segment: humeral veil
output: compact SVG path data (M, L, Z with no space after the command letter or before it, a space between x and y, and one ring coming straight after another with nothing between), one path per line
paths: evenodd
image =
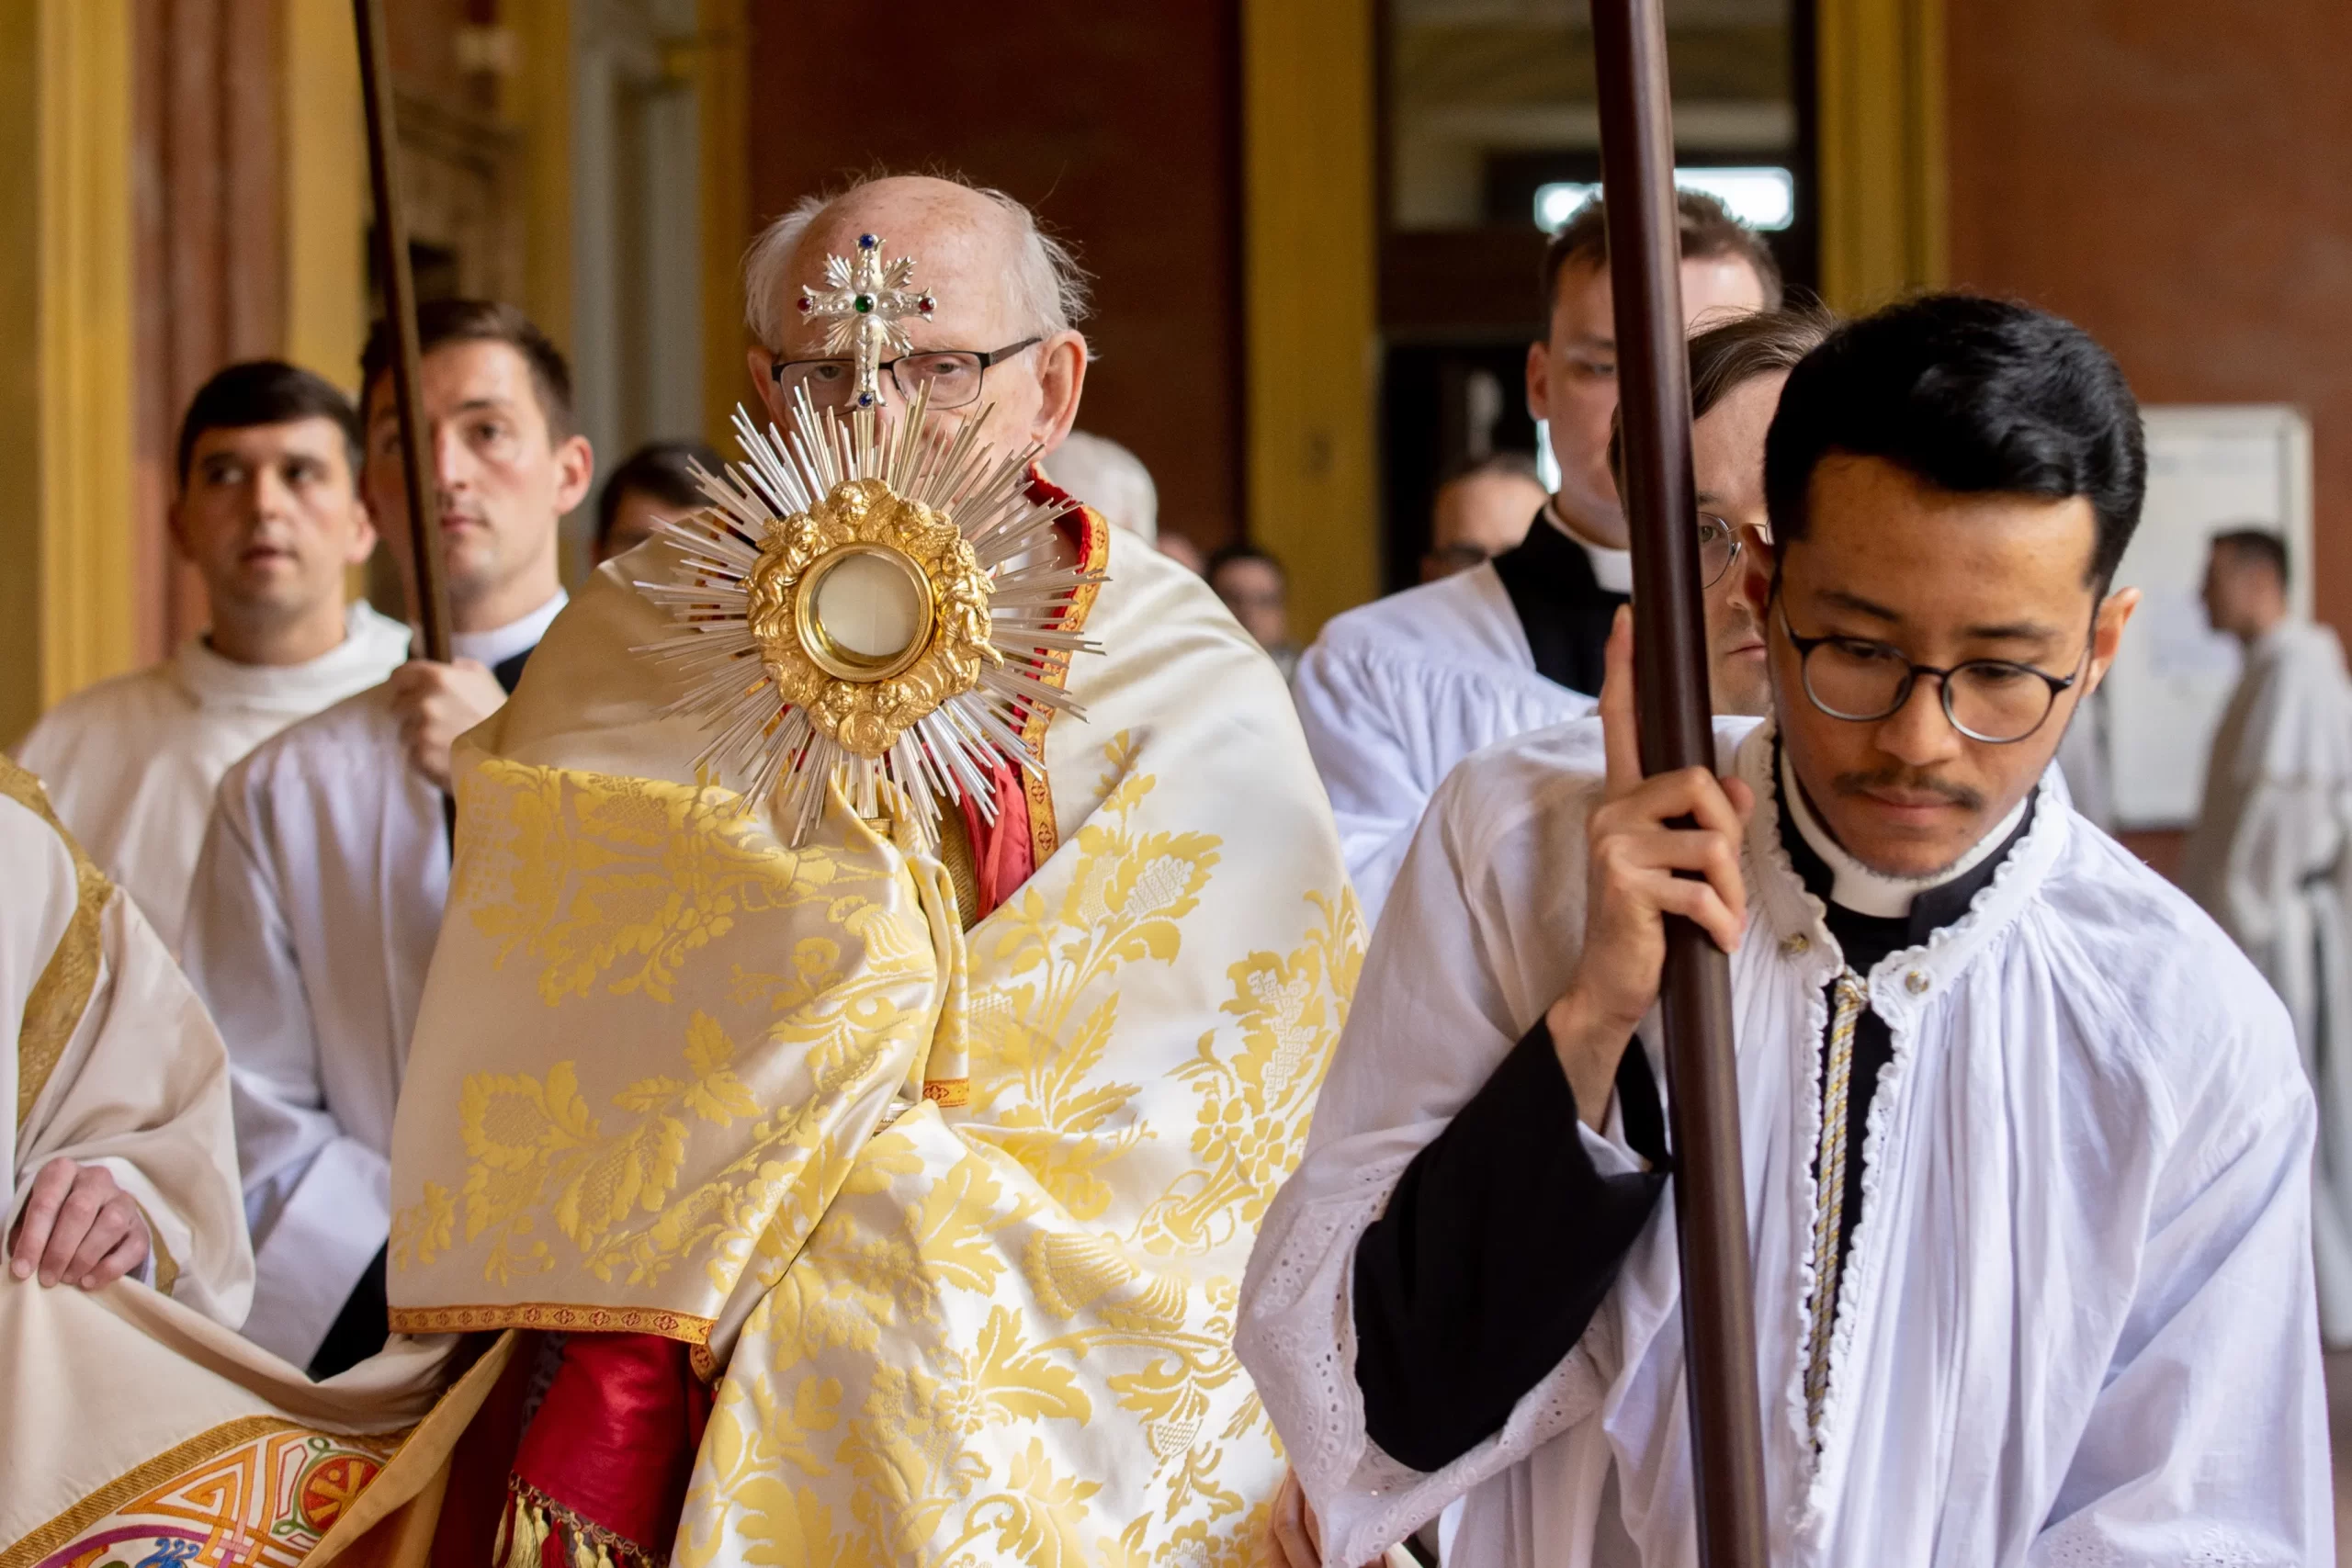
M1295 1159L1363 947L1329 815L1280 681L1194 577L1081 511L1064 520L1092 572L1062 620L1109 650L1057 663L1083 716L1033 708L1024 738L1046 764L1025 781L1027 878L1010 877L975 924L971 845L952 811L936 851L898 813L861 818L836 790L797 849L774 805L742 810L745 781L693 767L707 738L671 706L678 677L639 652L673 629L634 582L669 576L676 545L661 540L604 569L543 642L515 698L461 750L456 871L394 1136L393 1325L412 1335L503 1327L656 1335L688 1344L715 1396L674 1551L680 1562L1254 1562L1283 1469L1272 1428L1230 1348L1237 1290L1263 1208Z

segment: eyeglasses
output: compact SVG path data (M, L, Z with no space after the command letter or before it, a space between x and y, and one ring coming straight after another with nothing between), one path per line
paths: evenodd
M1711 588L1722 580L1741 553L1745 543L1742 531L1724 518L1701 512L1696 517L1702 587ZM1758 529L1760 543L1769 547L1771 542L1769 528Z
M1974 660L1946 669L1910 662L1892 645L1837 635L1806 638L1793 632L1783 604L1779 606L1781 628L1801 657L1802 682L1809 701L1826 716L1853 722L1877 722L1903 709L1920 676L1938 678L1944 716L1961 735L1984 743L2008 744L2026 739L2044 723L2060 694L2076 683L2081 672L2061 678L2026 664L1996 660Z
M888 374L901 396L910 400L928 389L928 407L934 412L967 406L979 397L986 369L1038 344L1043 338L1033 337L991 352L945 351L917 353L880 363L879 369ZM772 361L771 378L786 398L804 389L818 409L847 407L855 390L854 363L844 358Z

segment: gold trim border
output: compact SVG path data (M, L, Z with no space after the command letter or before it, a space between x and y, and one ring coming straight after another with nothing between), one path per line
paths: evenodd
M76 908L62 937L27 998L19 1030L17 1127L22 1131L89 1007L102 962L102 914L113 896L114 886L58 819L37 776L12 762L0 758L0 794L35 814L59 837L71 858L76 874Z
M707 1345L716 1320L668 1309L551 1303L520 1303L390 1309L390 1326L396 1334L426 1335L518 1328L549 1331L650 1334L695 1346Z
M243 1444L282 1432L314 1430L298 1422L283 1417L254 1416L238 1418L204 1431L118 1476L0 1552L0 1568L28 1568L50 1556L135 1496L195 1466Z
M1022 737L1040 766L1023 771L1029 808L1034 865L1040 869L1058 848L1059 839L1050 784L1045 767L1045 737L1057 711L1041 704L1032 711L1023 728ZM1075 517L1083 523L1080 570L1091 574L1103 571L1109 552L1109 525L1099 512L1080 502L1060 520L1065 523ZM1055 630L1074 635L1082 631L1099 595L1100 583L1088 582L1077 589ZM1038 677L1057 689L1066 689L1071 654L1065 650L1051 650ZM1075 500L1046 479L1035 463L1030 469L1030 498L1041 503Z

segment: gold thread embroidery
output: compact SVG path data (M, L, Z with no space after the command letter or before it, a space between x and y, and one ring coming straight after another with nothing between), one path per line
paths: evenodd
M100 968L103 912L114 891L111 884L57 818L39 780L28 771L0 758L0 794L30 810L58 835L73 860L76 876L76 908L61 939L28 996L19 1030L17 1127L23 1129L88 1008Z
M392 1307L389 1314L393 1332L416 1335L457 1333L502 1328L649 1334L696 1346L706 1345L715 1325L712 1319L663 1309L548 1303L524 1303L427 1308Z
M1033 709L1023 728L1023 739L1041 765L1037 770L1022 770L1028 802L1034 863L1041 868L1060 846L1051 789L1044 766L1046 735L1056 711L1042 705ZM1100 513L1081 505L1071 514L1082 519L1085 525L1081 569L1091 574L1103 571L1109 550L1109 525ZM1072 635L1081 632L1098 597L1100 584L1089 582L1077 589L1057 630ZM1070 661L1068 652L1057 652L1048 659L1038 678L1057 688L1065 688ZM1063 497L1067 494L1044 482L1032 466L1033 489L1043 488Z
M298 1423L278 1417L255 1416L241 1417L198 1434L92 1491L68 1509L31 1531L0 1554L0 1568L24 1568L40 1562L131 1499L189 1469L244 1443L281 1432L308 1430Z

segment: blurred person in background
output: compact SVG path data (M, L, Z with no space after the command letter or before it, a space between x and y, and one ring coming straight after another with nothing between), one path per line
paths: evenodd
M378 536L357 486L363 438L356 412L341 390L313 373L275 360L227 366L199 388L184 415L177 443L177 491L168 513L173 548L204 581L208 629L181 645L164 663L96 684L52 707L14 749L17 761L44 780L57 813L85 849L132 897L170 951L178 954L188 888L220 778L239 758L288 726L379 683L407 656L409 628L345 596L346 571L370 556Z
M1498 453L1459 468L1440 485L1432 501L1430 547L1421 564L1420 581L1426 584L1475 568L1518 547L1525 539L1533 519L1547 499L1532 459L1521 453Z
M1285 570L1273 556L1252 545L1242 543L1226 547L1208 558L1204 574L1211 587L1250 635L1275 663L1286 682L1294 679L1300 652L1291 640L1287 620L1287 579Z
M693 473L696 465L716 475L724 465L715 451L698 441L666 441L642 446L611 474L599 499L591 564L598 565L625 554L650 537L658 523L697 511L708 502Z
M2213 734L2199 817L2184 846L2179 882L2240 946L2286 1002L2321 1108L2312 1226L2322 1334L2330 1346L2352 1345L2352 856L2346 851L2352 800L2352 689L2335 632L2294 615L2290 605L2290 558L2279 534L2257 527L2219 532L2212 540L2202 593L2211 626L2238 640L2245 652L2243 673Z
M1301 663L1295 692L1308 741L1332 798L1359 897L1375 920L1430 795L1460 759L1499 740L1583 715L1593 704L1542 668L1525 669L1539 622L1484 616L1479 595L1504 592L1498 572L1508 558L1455 577L1407 592L1334 619ZM1748 575L1770 572L1770 549L1762 490L1765 437L1788 373L1835 325L1835 318L1815 307L1743 314L1699 333L1690 344L1698 529L1710 644L1712 699L1717 713L1753 714L1764 711L1763 638L1740 591ZM1547 623L1559 650L1563 625L1556 616ZM1540 523L1532 535L1566 541Z
M1134 453L1117 442L1073 429L1045 464L1050 480L1075 499L1101 513L1108 522L1156 545L1159 541L1157 489L1148 469Z
M1207 569L1207 557L1201 547L1187 536L1180 533L1169 532L1159 535L1156 542L1159 551L1197 576L1204 576Z

